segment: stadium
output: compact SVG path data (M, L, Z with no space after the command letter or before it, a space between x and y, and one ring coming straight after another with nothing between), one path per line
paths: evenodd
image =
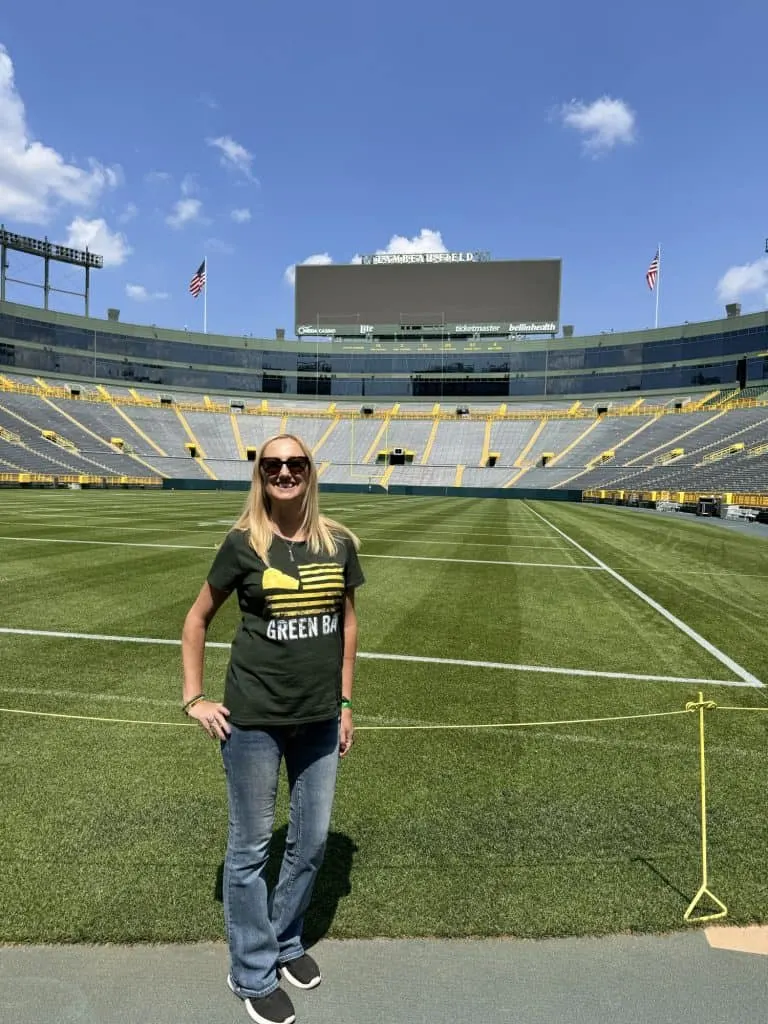
M355 707L361 746L340 780L339 807L309 929L315 937L557 935L669 931L722 916L740 924L765 920L763 716L768 647L761 628L768 565L757 519L768 504L768 315L728 307L720 320L585 338L560 320L560 261L491 260L482 252L296 268L296 340L221 336L123 323L116 309L101 318L21 305L0 299L0 543L6 600L0 625L7 748L26 781L7 796L9 819L0 860L16 899L5 915L4 941L192 941L221 938L219 896L204 900L222 856L220 779L178 709L178 636L184 613L229 525L237 517L261 441L280 431L300 434L314 454L325 508L363 538L362 641ZM222 679L238 609L227 605L210 630L207 671L214 691ZM706 710L709 817L702 797ZM685 511L743 522L703 522Z
M723 506L768 506L768 314L742 315L734 304L722 320L640 332L578 337L567 324L559 337L560 261L495 261L473 252L456 260L297 268L296 331L300 341L223 337L121 324L114 309L107 320L67 315L3 302L0 308L0 469L5 483L98 485L137 482L149 486L229 486L249 480L252 454L264 438L278 431L300 433L314 449L323 485L474 491L553 491L622 501L639 494L651 501L714 495Z

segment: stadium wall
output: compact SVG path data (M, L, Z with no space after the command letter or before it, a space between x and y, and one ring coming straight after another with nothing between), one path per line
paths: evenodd
M498 488L450 487L406 485L391 485L387 487L376 484L340 484L319 482L320 493L381 494L387 493L391 495L492 498L578 502L582 501L582 490L555 490L531 488L502 489ZM162 481L162 490L229 491L249 491L250 480L217 481L183 478L167 478Z
M740 373L750 387L768 381L768 312L663 329L544 340L485 338L465 340L416 339L381 343L358 338L308 343L196 334L70 315L4 302L0 304L0 372L42 374L72 381L90 380L109 385L153 387L242 396L362 400L529 400L604 397L633 393L691 392L736 385Z

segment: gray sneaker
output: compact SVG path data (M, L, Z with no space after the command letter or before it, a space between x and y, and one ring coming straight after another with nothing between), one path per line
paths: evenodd
M294 1024L295 1018L294 1008L288 995L282 989L278 988L264 997L242 997L246 1010L250 1018L258 1024ZM227 984L234 993L238 995L230 975L227 975Z

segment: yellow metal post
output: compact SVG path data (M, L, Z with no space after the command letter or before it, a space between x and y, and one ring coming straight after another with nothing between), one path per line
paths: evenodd
M706 782L706 770L704 716L705 710L712 710L717 707L714 701L704 701L702 692L699 692L699 702L687 702L686 711L698 710L699 716L700 795L702 884L684 914L684 920L689 923L695 923L719 919L728 915L727 907L708 889L707 834ZM695 918L691 916L697 906L706 895L720 909L712 913L701 915Z

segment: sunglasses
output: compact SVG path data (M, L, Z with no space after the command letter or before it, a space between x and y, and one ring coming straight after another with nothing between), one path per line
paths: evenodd
M260 464L262 471L269 476L275 476L279 475L284 464L291 475L300 475L306 473L309 467L309 459L303 455L299 457L291 457L284 460L274 457L262 458Z

